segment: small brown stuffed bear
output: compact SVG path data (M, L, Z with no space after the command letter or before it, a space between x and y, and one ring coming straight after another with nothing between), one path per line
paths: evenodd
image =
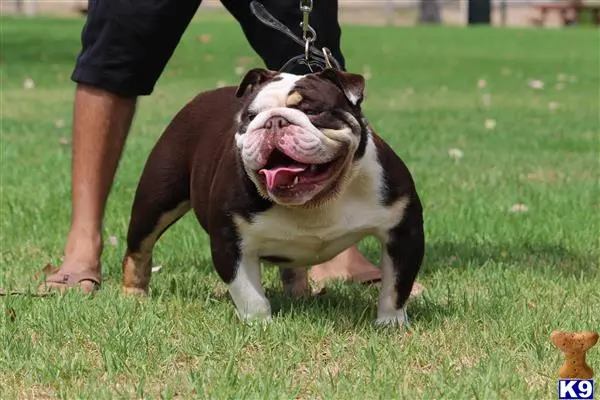
M565 357L565 361L558 371L559 378L566 379L589 379L593 377L593 370L586 362L585 355L587 350L595 345L599 337L598 333L589 331L583 332L573 332L555 331L551 333L550 338L553 344L563 352Z

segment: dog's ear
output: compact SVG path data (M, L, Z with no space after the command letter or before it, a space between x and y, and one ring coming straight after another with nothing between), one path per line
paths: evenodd
M343 92L350 103L358 107L364 98L365 84L365 80L363 76L358 74L350 73L336 69L328 68L316 74L321 78L328 80L337 85Z
M256 68L248 71L244 76L238 86L236 93L236 97L242 97L245 93L248 88L252 90L257 86L273 78L278 74L277 72L264 69L260 68Z

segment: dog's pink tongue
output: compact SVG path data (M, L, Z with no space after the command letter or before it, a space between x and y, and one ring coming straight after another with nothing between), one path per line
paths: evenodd
M272 189L276 187L292 185L295 178L298 174L306 170L307 166L296 165L298 166L284 167L278 167L271 169L262 169L258 172L265 176L268 189Z

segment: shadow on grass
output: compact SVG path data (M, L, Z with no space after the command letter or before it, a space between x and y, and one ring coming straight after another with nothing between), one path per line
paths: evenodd
M299 300L288 297L281 291L267 291L267 295L271 302L274 315L281 317L300 315L309 320L311 324L320 324L325 320L337 330L342 331L355 330L359 328L366 328L372 325L376 319L379 290L377 287L367 287L356 284L346 284L338 283L322 295L303 300ZM428 324L443 320L447 316L452 314L453 307L438 304L424 296L409 299L408 312L411 321Z
M593 267L598 264L598 255L574 253L563 246L554 244L541 244L523 243L518 245L502 243L472 243L441 242L428 244L421 274L426 275L447 268L483 268L492 264L507 268L534 268L544 273L551 272L563 277L574 276L596 276L599 270Z
M483 268L490 266L505 268L535 268L544 274L550 273L559 276L591 276L598 273L593 256L577 254L557 245L535 245L524 243L517 246L506 244L474 244L447 242L428 244L425 260L418 279L426 279L428 275L448 268L452 269ZM271 302L273 313L278 318L296 315L301 315L312 323L319 323L325 320L333 324L335 329L344 330L356 329L370 325L375 318L379 291L379 287L337 282L328 286L324 294L306 299L294 299L284 294L278 280L271 279L265 286L267 296ZM232 302L223 284L221 290L214 290L214 283L219 281L212 267L210 258L206 258L181 275L177 273L167 278L168 282L155 286L154 294L163 297L175 297L189 300L208 299L220 302ZM425 324L437 323L457 312L457 308L449 301L444 304L431 299L425 294L409 301L409 313L413 321ZM365 253L371 260L375 260L376 249L370 249Z

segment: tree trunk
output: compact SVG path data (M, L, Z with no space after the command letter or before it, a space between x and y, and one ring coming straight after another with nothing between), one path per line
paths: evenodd
M441 23L441 17L439 5L437 0L420 0L419 13L419 23L437 24Z

